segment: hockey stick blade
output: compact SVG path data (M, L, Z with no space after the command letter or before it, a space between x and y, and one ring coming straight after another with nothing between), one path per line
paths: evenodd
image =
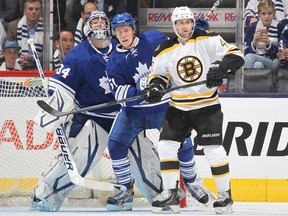
M139 95L132 97L116 101L113 101L100 104L87 107L79 109L71 110L72 111L62 112L57 110L51 107L49 104L42 100L38 100L37 102L38 106L42 108L43 110L52 115L58 117L60 117L72 114L80 113L82 112L94 110L102 108L128 102L137 100L145 97L143 96L145 95ZM195 83L191 83L186 85L173 87L171 88L162 90L161 92L163 95L171 92L177 90L195 86L201 85L206 83L206 80L205 80Z

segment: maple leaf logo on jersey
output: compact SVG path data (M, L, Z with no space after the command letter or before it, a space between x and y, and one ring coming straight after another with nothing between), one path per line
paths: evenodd
M149 77L148 76L150 73L151 65L148 69L146 62L145 64L142 64L140 61L137 68L136 66L136 70L139 72L134 74L136 75L133 76L134 81L135 79L135 83L136 83L141 79L145 77Z
M103 88L105 90L105 94L111 93L109 86L109 83L107 77L103 76L100 80L99 78L100 84L99 86Z

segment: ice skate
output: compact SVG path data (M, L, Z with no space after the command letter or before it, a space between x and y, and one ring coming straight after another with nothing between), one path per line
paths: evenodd
M35 196L37 195L34 194L31 199L31 210L34 211L39 211L54 212L59 210L55 207L55 206L51 204L46 201L44 200L46 199L41 199Z
M180 197L178 192L178 188L174 188L176 189L170 189L162 191L162 193L157 196L152 203L152 211L153 213L166 214L171 214L180 213L180 206L179 204L182 197Z
M203 185L202 181L197 181L197 180L191 183L188 183L184 182L184 184L187 190L190 192L191 196L199 202L205 205L207 205L207 204L209 200L209 196L206 191L205 188L204 183Z
M231 213L233 212L232 207L233 202L231 194L231 190L229 189L228 191L220 192L219 191L218 197L214 203L213 204L214 209L215 207L215 212L218 214L226 214Z
M114 195L113 195L107 199L107 210L110 211L130 211L132 210L132 206L134 195L134 190L133 186L134 184L134 179L132 179L131 184L126 190L121 190L117 193Z

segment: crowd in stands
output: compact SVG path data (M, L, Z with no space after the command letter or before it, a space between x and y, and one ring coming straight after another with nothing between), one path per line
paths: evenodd
M279 69L286 67L287 55L287 35L288 33L286 25L288 24L288 0L250 0L247 4L244 17L245 27L245 46L244 50L245 58L244 72L255 69L255 77L257 74L257 70L266 70L271 73L272 81L276 92L283 92L277 87L278 73Z
M246 0L244 17L245 31L245 48L244 46L245 61L244 70L249 69L268 69L272 71L273 79L276 85L278 69L288 69L288 20L287 16L288 12L288 0ZM26 42L28 38L34 38L35 47L41 59L43 48L43 43L44 33L42 12L43 0L3 0L0 4L0 51L2 50L0 57L0 64L4 63L8 55L9 46L7 44L13 44L17 43L21 49L14 48L19 54L14 68L10 65L9 69L18 69L27 70L36 69L36 65ZM127 11L133 16L137 18L138 1L130 0L54 0L53 33L54 42L53 69L58 69L63 59L70 49L86 39L83 33L83 27L86 19L91 12L95 10L103 10L111 20L115 14ZM152 1L148 0L140 0L140 7L152 7ZM182 4L184 5L186 1L174 1Z

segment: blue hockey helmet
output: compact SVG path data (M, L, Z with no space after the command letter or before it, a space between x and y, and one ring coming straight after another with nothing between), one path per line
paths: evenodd
M132 29L133 27L135 31L136 29L135 24L135 20L129 13L125 12L124 13L116 14L113 18L112 22L111 23L112 29L114 29L120 26L128 26L128 25L132 26Z
M83 32L86 37L92 37L98 39L106 39L111 37L110 24L109 20L106 14L102 11L97 10L92 12L91 13L87 18L83 29ZM100 19L100 18L105 20L106 24L105 28L101 26L101 28L94 27L91 22L93 20L97 18Z

